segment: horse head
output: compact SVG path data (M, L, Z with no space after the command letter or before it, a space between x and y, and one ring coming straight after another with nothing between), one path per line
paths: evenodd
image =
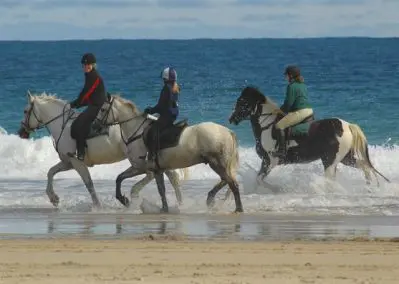
M238 125L242 121L250 118L250 116L254 114L257 110L259 105L267 102L266 98L257 88L248 86L242 90L240 97L237 100L233 112L229 118L229 124L234 123L232 124Z
M24 139L28 139L30 137L30 133L34 131L34 129L38 127L39 122L35 115L32 116L32 113L34 113L34 97L30 92L28 89L26 96L27 95L28 104L27 105L24 109L24 119L21 121L19 130L17 132L20 138Z
M24 117L20 124L20 127L17 133L18 133L19 137L24 139L28 139L31 133L40 128L46 126L46 121L51 119L47 116L56 116L51 113L56 112L61 112L60 108L65 106L67 103L55 98L54 96L50 96L44 93L39 96L33 96L28 89L27 94L28 105L24 109ZM43 112L41 110L42 102L46 102L48 109L51 110L48 115L43 115ZM59 108L55 107L55 105L59 105ZM47 104L51 102L51 105ZM54 106L53 101L55 104Z
M103 104L98 113L96 118L101 124L106 125L119 123L126 120L134 118L140 114L138 109L134 103L119 96L115 95L108 95L108 101Z

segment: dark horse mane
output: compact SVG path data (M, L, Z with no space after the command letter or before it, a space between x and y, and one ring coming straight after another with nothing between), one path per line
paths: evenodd
M252 106L258 104L268 104L270 105L274 108L278 109L279 107L275 102L268 97L263 94L257 87L253 86L248 86L243 89L243 90L241 94L241 97L248 101Z

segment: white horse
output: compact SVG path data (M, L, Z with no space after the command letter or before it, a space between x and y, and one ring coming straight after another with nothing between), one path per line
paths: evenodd
M178 123L160 133L159 142L158 165L154 162L145 160L148 145L147 130L154 121L139 111L135 104L118 96L113 96L109 102L104 103L97 116L103 125L117 123L121 125L122 133L128 148L128 156L132 166L119 175L116 180L116 194L120 195L122 181L148 170L154 171L159 191L162 201L162 212L168 212L168 206L165 194L165 188L162 171L169 169L181 168L203 163L207 164L220 176L221 180L208 194L207 206L213 205L215 196L219 190L228 184L234 195L236 207L235 212L243 212L238 183L236 177L239 158L237 136L229 129L216 123L206 122L191 126L183 122ZM119 200L123 203L127 200Z
M82 178L92 198L93 203L95 207L99 207L100 203L97 197L88 168L96 165L116 163L127 158L125 145L122 139L121 132L119 125L113 125L96 131L92 129L87 140L87 149L84 161L80 161L70 154L76 152L76 144L75 139L71 138L70 129L72 122L78 115L70 106L67 102L44 93L39 96L34 96L28 90L28 104L24 110L24 119L21 123L19 134L21 138L29 138L29 133L43 127L47 128L55 142L55 148L61 161L49 169L47 176L47 187L46 192L51 202L54 206L58 206L59 198L53 189L53 179L56 174L74 168ZM165 171L174 188L178 202L181 203L182 199L180 189L180 179L181 177L177 171ZM133 186L131 190L132 196L138 195L139 191L154 178L153 172L148 172L144 178ZM179 169L184 180L188 177L188 169Z

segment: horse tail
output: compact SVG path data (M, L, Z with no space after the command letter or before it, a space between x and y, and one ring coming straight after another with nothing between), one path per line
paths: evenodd
M229 174L235 179L236 179L238 164L239 166L239 157L238 144L238 140L236 134L232 131L230 131L230 132L232 139L232 150L231 155L229 160L228 158L227 169Z
M362 160L367 163L367 166L372 169L372 170L383 178L388 182L390 182L391 181L387 178L375 168L372 164L370 160L367 140L363 132L360 127L356 124L349 124L349 128L353 136L352 149L357 156Z

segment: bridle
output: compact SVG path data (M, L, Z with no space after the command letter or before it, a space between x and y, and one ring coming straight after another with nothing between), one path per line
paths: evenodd
M21 123L21 127L28 133L44 128L46 128L49 133L50 134L51 134L47 126L56 120L61 117L63 117L63 120L61 128L61 132L57 139L56 140L55 144L53 140L53 143L55 148L58 153L58 145L59 141L62 136L63 132L68 121L72 118L75 113L71 108L70 108L66 110L66 108L68 104L64 105L62 113L58 115L46 122L44 122L38 118L38 117L34 109L34 102L33 100L30 104L30 108L26 111L24 111L25 115L25 120ZM38 126L33 128L29 125L29 121L30 121L32 114L38 122ZM67 113L69 114L65 117L66 112Z
M262 113L262 107L260 103L258 103L255 107L250 116L252 122L252 119L256 119L258 121L259 125L262 125L265 121L269 120L267 119L275 113L271 112L266 112ZM265 126L261 127L261 132L262 132L268 129L275 124L276 124L276 121L274 119L273 121L269 123ZM261 117L265 117L261 120L263 121L260 121Z
M134 132L126 139L125 139L123 134L121 125L128 122L140 117L141 116L134 116L128 119L121 121L116 121L114 112L112 107L114 102L114 97L112 97L110 102L107 102L109 105L108 109L104 116L100 119L96 118L95 120L99 121L99 124L103 125L105 127L116 125L120 125L120 134L123 141L126 146L127 146L133 142L143 137L143 133L138 134L138 133L140 129L148 119L148 117L147 116L143 116L144 119ZM115 121L111 123L107 123L108 118L111 113L112 116L112 120Z
M64 128L68 120L73 116L74 112L70 107L67 111L66 109L65 111L67 104L63 107L63 112L46 122L41 121L38 117L34 110L34 102L30 102L30 108L26 111L24 111L25 115L25 119L21 124L25 131L29 132L33 132L40 129L45 128L48 130L47 126L54 121L61 117L65 118L64 114L69 113L67 119L63 121L63 125L62 128ZM38 122L38 126L33 128L29 126L29 122L32 114Z
M240 120L248 120L248 119L252 122L256 122L260 125L262 125L266 120L267 122L268 118L274 114L276 113L271 112L262 112L262 108L261 103L257 103L254 107L252 107L247 103L249 102L244 102L240 107L241 109L245 109L246 111L250 110L248 114L244 115L241 115L242 119ZM274 120L265 126L261 127L262 132L265 130L269 129L270 127L276 123L276 121ZM260 119L263 118L262 120Z

